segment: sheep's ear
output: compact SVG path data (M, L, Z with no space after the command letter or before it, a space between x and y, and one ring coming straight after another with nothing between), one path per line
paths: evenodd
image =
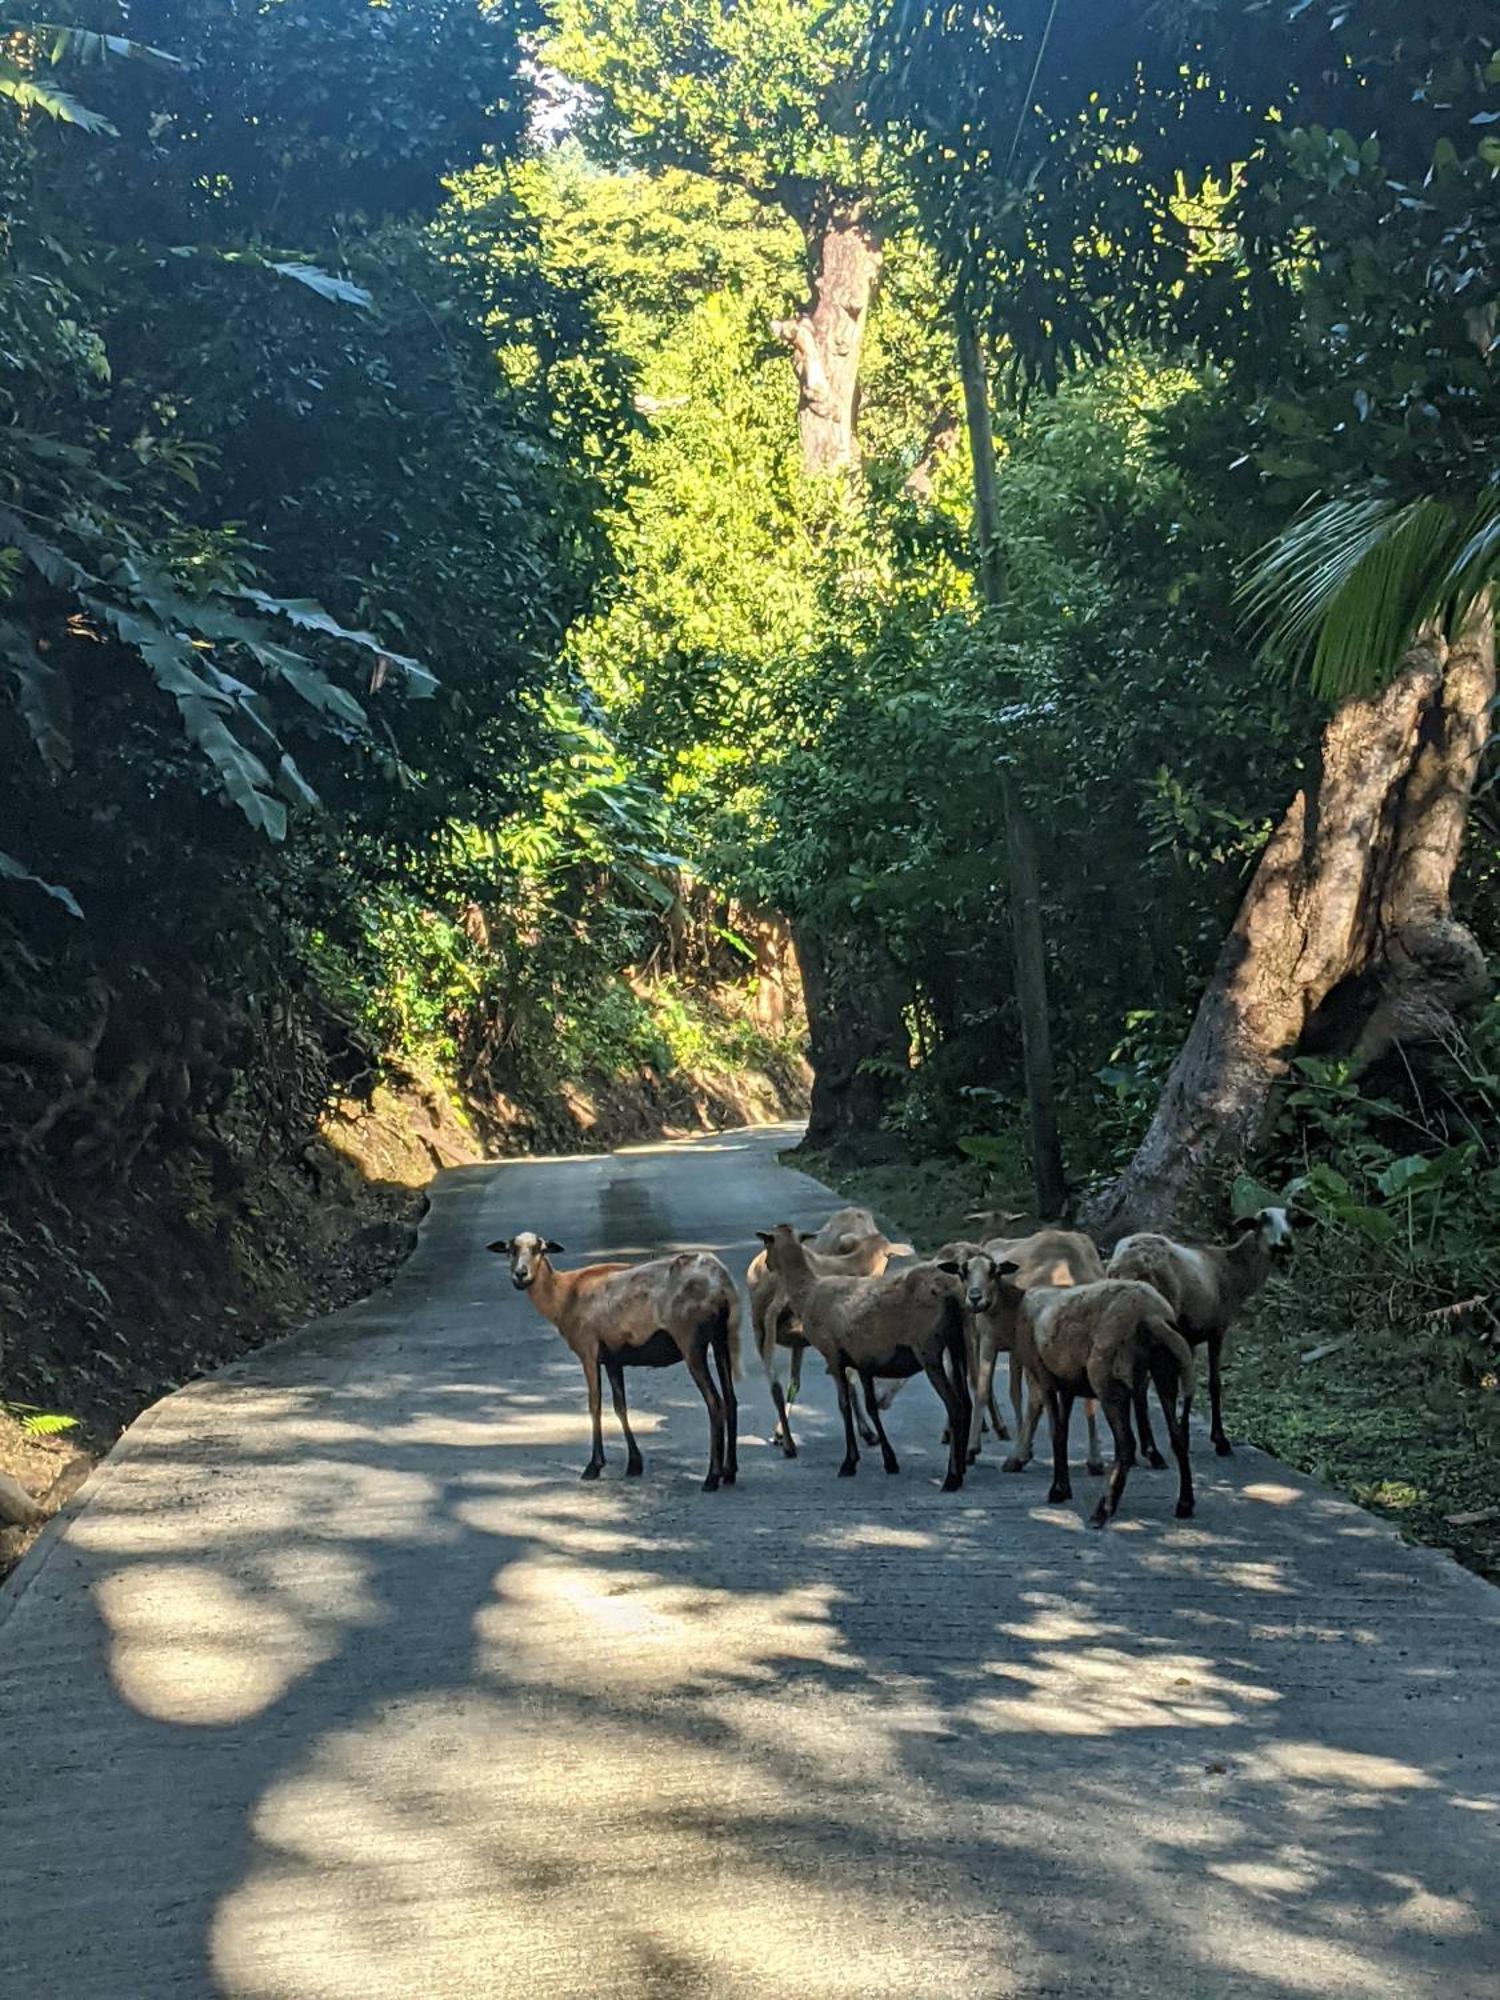
M499 1255L509 1256L511 1252L511 1244L509 1240L502 1239L489 1243L486 1247L489 1252Z
M957 1260L946 1259L937 1263L936 1269L944 1274L961 1277L963 1268Z
M1008 1278L1020 1270L1020 1263L1013 1259L1006 1259L995 1264L996 1275Z
M804 1243L808 1243L816 1240L817 1232L804 1230L798 1232L798 1240Z
M545 1242L543 1246L544 1252L550 1255L565 1254L565 1247L558 1242L549 1238Z
M913 1245L909 1243L893 1243L888 1245L888 1256L893 1257L916 1257L918 1253Z
M756 1234L758 1238L765 1246L769 1247L775 1242L774 1232L770 1232L757 1229Z
M1258 1229L1260 1225L1261 1217L1257 1214L1235 1218L1231 1224L1231 1233L1237 1237Z

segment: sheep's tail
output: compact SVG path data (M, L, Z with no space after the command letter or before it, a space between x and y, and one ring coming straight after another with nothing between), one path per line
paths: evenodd
M727 1337L732 1378L739 1379L742 1373L740 1327L741 1315L740 1299L737 1289L732 1289L728 1298L719 1306L715 1330L725 1333Z
M1161 1314L1144 1319L1143 1324L1151 1340L1171 1353L1178 1367L1182 1406L1182 1417L1185 1424L1190 1411L1196 1387L1195 1367L1191 1348L1172 1321Z

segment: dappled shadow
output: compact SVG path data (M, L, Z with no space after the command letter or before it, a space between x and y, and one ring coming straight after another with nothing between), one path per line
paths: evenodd
M648 1473L627 1484L615 1441L603 1483L577 1483L588 1440L576 1365L475 1246L548 1186L537 1168L453 1179L420 1256L390 1295L286 1353L207 1383L159 1411L57 1553L92 1586L10 1623L6 1725L34 1749L20 1781L33 1837L21 1872L0 1860L8 1930L0 1970L45 1991L44 1969L66 1963L72 1995L224 1994L247 2000L428 1994L832 1995L1073 1994L1459 1996L1492 1992L1500 1958L1488 1925L1500 1829L1500 1762L1490 1730L1500 1683L1500 1600L1474 1579L1256 1456L1227 1468L1202 1457L1200 1518L1172 1521L1173 1478L1139 1473L1110 1534L1087 1533L1088 1480L1076 1508L1048 1509L1039 1468L1011 1479L983 1460L960 1495L943 1496L936 1399L914 1384L891 1412L902 1474L841 1481L829 1385L811 1370L796 1463L770 1452L763 1385L747 1376L741 1486L703 1496L703 1409L677 1370L632 1383ZM673 1175L691 1148L652 1161L682 1241L742 1239L800 1186L763 1168L697 1194ZM539 1210L564 1239L593 1240L600 1161L582 1189ZM72 1645L64 1727L34 1654Z

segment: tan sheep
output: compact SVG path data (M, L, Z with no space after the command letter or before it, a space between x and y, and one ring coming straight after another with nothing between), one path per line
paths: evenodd
M1092 1239L1082 1233L1046 1227L1023 1238L991 1238L978 1247L997 1261L1010 1260L1016 1266L1015 1285L1023 1291L1038 1286L1070 1286L1096 1281L1104 1276L1104 1264ZM971 1298L970 1343L974 1414L969 1442L969 1463L978 1459L981 1446L983 1411L987 1405L994 1413L993 1384L996 1361L1001 1345L1001 1327L994 1318L975 1311ZM1088 1433L1088 1471L1103 1472L1097 1429L1097 1403L1090 1397L1085 1404ZM1009 1393L1018 1433L1024 1428L1021 1364L1014 1353L1010 1354ZM991 1415L999 1438L1008 1436L996 1413ZM939 1262L946 1262L953 1245L938 1253Z
M710 1253L683 1253L641 1264L601 1263L559 1273L550 1261L563 1247L533 1232L523 1232L489 1245L489 1251L509 1258L512 1282L556 1328L579 1359L584 1372L592 1430L592 1452L581 1478L597 1479L605 1464L602 1435L600 1369L608 1375L615 1409L627 1448L627 1476L639 1476L644 1464L628 1421L623 1372L629 1366L661 1367L684 1363L709 1410L710 1460L704 1491L735 1482L737 1475L737 1399L733 1381L739 1370L739 1297L729 1270ZM718 1378L717 1388L708 1366L711 1355Z
M1090 1525L1101 1529L1116 1513L1136 1454L1130 1408L1150 1378L1156 1385L1179 1470L1178 1518L1192 1516L1194 1498L1187 1428L1194 1386L1191 1350L1172 1322L1169 1304L1153 1287L1131 1280L1106 1279L1065 1287L1019 1288L1016 1262L982 1253L968 1260L961 1275L969 1301L980 1295L982 1314L1005 1323L1001 1343L1017 1356L1031 1386L1031 1404L1014 1454L1004 1469L1021 1472L1028 1461L1042 1404L1047 1404L1053 1435L1054 1473L1048 1501L1061 1504L1072 1496L1067 1442L1073 1400L1092 1394L1102 1406L1114 1438L1115 1460Z
M821 1354L836 1382L847 1447L839 1476L853 1476L859 1464L849 1376L858 1375L887 1473L896 1473L900 1467L884 1429L875 1390L876 1379L903 1379L924 1371L943 1402L950 1425L949 1467L943 1490L954 1491L963 1484L969 1403L961 1289L955 1279L928 1262L882 1277L819 1276L797 1231L785 1222L771 1232L759 1232L767 1250L768 1267L781 1282L807 1342Z
M1177 1324L1191 1346L1208 1345L1211 1437L1219 1456L1232 1454L1222 1420L1221 1356L1225 1335L1248 1300L1265 1282L1272 1270L1291 1256L1294 1232L1286 1209L1270 1206L1235 1223L1232 1241L1222 1244L1190 1245L1156 1233L1131 1234L1117 1243L1108 1266L1108 1276L1141 1280L1154 1286L1169 1301ZM1139 1436L1142 1449L1153 1463L1161 1463L1147 1421Z
M808 1344L782 1285L768 1265L765 1249L754 1257L746 1273L753 1334L767 1376L778 1419L772 1438L788 1458L797 1456L787 1410L800 1391L801 1365ZM821 1276L883 1276L890 1258L914 1256L911 1245L893 1243L877 1228L861 1236L842 1228L829 1232L833 1241L848 1246L840 1251L819 1251L816 1232L800 1233L813 1268ZM873 1446L878 1438L856 1404L855 1419L863 1442ZM784 1391L777 1372L778 1350L791 1355L790 1379ZM844 1210L842 1216L861 1216L869 1211Z

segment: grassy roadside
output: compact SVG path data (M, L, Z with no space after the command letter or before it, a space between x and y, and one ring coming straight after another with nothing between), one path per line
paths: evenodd
M1273 1281L1231 1340L1226 1359L1226 1407L1230 1432L1321 1479L1392 1522L1409 1538L1446 1549L1464 1564L1500 1584L1500 1455L1437 1382L1420 1338L1392 1326L1361 1287L1361 1271L1346 1264L1347 1252L1313 1243L1291 1274ZM985 1192L971 1163L928 1161L905 1166L847 1167L803 1150L782 1157L852 1200L863 1201L922 1249L967 1232L963 1216L980 1205L1023 1208L1026 1200Z

